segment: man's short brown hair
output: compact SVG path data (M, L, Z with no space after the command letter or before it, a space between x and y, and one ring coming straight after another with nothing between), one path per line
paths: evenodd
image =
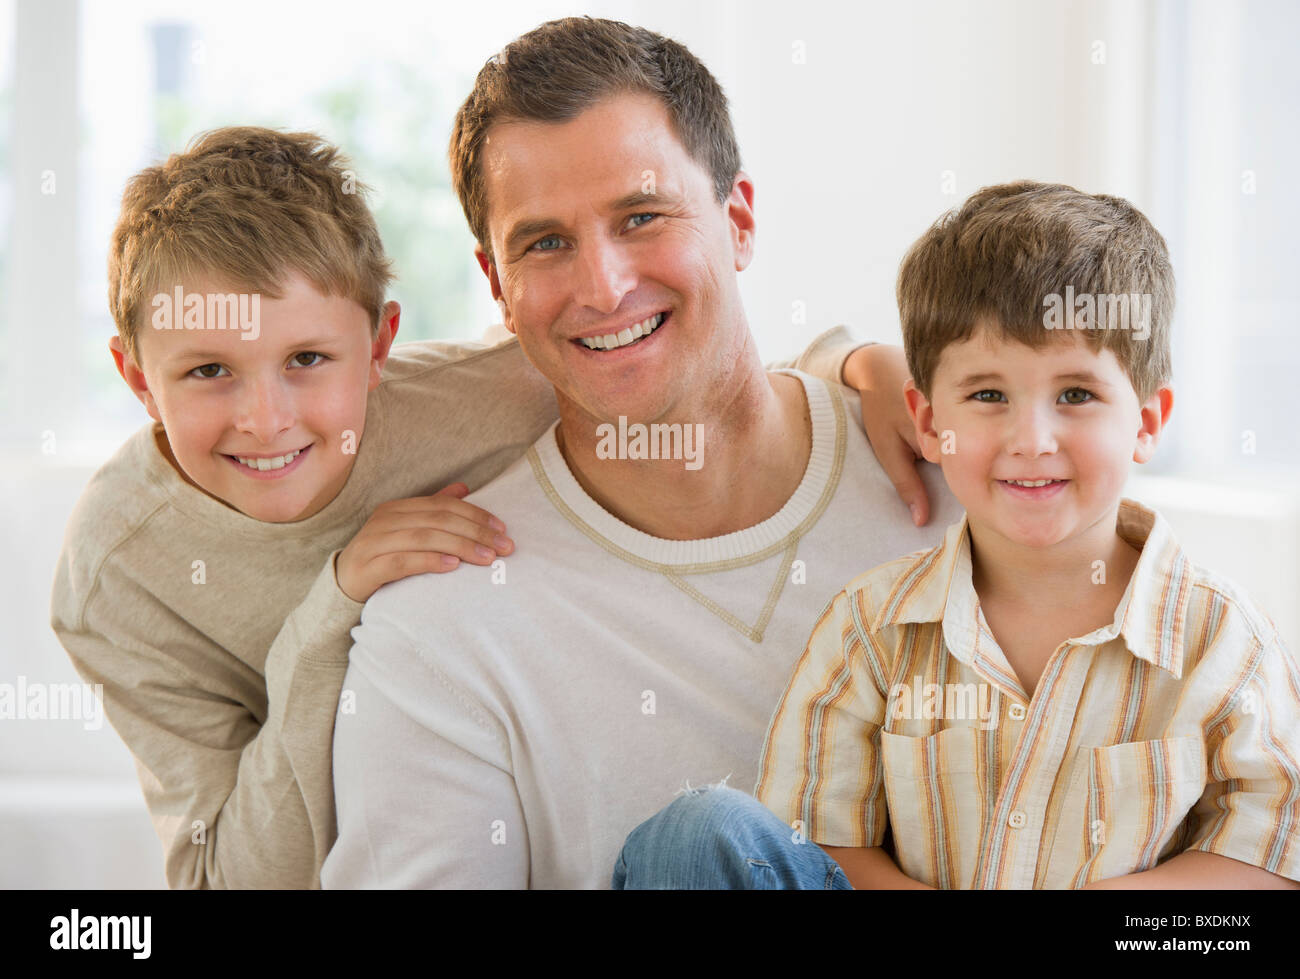
M351 299L364 307L376 332L392 272L378 230L352 171L338 149L313 133L285 133L258 127L226 127L198 135L186 150L133 176L126 187L109 254L109 305L125 350L138 363L137 331L147 315L153 295L202 278L228 288L279 298L279 286L288 272L298 271L325 294Z
M906 354L915 385L927 398L943 348L970 338L978 323L987 323L1005 338L1038 348L1064 334L1047 326L1051 297L1150 297L1146 328L1083 328L1083 337L1093 351L1112 350L1143 403L1171 378L1170 327L1174 304L1174 275L1164 240L1142 213L1121 197L1084 194L1069 186L1024 181L982 188L958 208L945 214L910 248L901 265L896 287ZM1071 327L1079 322L1072 309L1064 317Z
M455 119L449 151L452 180L473 234L486 253L491 256L482 155L488 130L496 123L510 121L564 122L572 119L608 95L638 92L651 93L663 102L684 148L711 176L717 201L726 201L741 163L725 93L706 67L685 46L649 30L610 20L575 17L551 21L517 38L484 65Z

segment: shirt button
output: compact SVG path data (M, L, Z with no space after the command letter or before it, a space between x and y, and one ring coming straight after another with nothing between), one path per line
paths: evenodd
M1012 828L1021 828L1025 825L1027 820L1024 812L1018 809L1011 812L1008 821L1008 825Z
M1009 717L1013 720L1023 720L1026 716L1026 709L1022 704L1016 703L1011 703L1009 710Z

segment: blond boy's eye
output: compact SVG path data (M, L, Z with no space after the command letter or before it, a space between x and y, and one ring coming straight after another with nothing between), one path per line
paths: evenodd
M191 376L207 379L212 379L221 376L219 372L226 370L219 364L214 363L210 364L206 364L196 368L189 372Z
M314 352L302 352L294 355L292 359L293 364L300 367L313 367L327 359L321 354Z
M1073 388L1065 391L1061 396L1067 404L1081 404L1086 403L1094 397L1089 391L1079 388Z

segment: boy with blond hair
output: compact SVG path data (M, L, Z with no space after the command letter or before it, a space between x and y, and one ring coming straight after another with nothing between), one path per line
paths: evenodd
M133 753L148 809L164 848L166 881L183 887L313 887L336 835L331 760L335 713L364 710L341 689L363 604L380 585L406 576L453 569L462 561L486 566L514 549L503 522L460 498L501 472L555 421L552 386L526 363L518 344L420 343L392 346L401 309L384 298L391 272L374 220L338 151L315 135L236 126L215 131L129 181L110 251L108 296L118 332L110 344L117 369L152 417L93 477L70 520L52 594L52 626L85 681L103 685L105 714ZM841 329L817 338L798 364L811 372L868 385L874 370Z
M770 723L754 800L731 789L682 798L632 833L614 874L627 887L1083 888L1296 887L1300 877L1300 670L1269 619L1234 585L1190 563L1159 514L1120 495L1131 461L1149 461L1172 409L1169 339L1175 284L1164 241L1142 214L1121 198L1087 195L1065 186L1024 182L986 188L935 224L911 249L901 267L897 292L912 380L905 394L926 459L938 463L966 513L937 547L885 564L854 579L824 610ZM710 861L683 861L678 854L708 852Z

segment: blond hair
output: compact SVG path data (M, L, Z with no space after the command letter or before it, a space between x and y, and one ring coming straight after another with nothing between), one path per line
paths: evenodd
M139 363L137 333L153 295L202 277L244 291L279 298L278 287L288 272L298 271L324 293L354 300L365 309L376 334L392 270L362 191L340 150L313 133L286 133L258 127L226 127L198 135L186 150L133 176L124 190L120 215L113 233L108 265L109 306L126 352Z

